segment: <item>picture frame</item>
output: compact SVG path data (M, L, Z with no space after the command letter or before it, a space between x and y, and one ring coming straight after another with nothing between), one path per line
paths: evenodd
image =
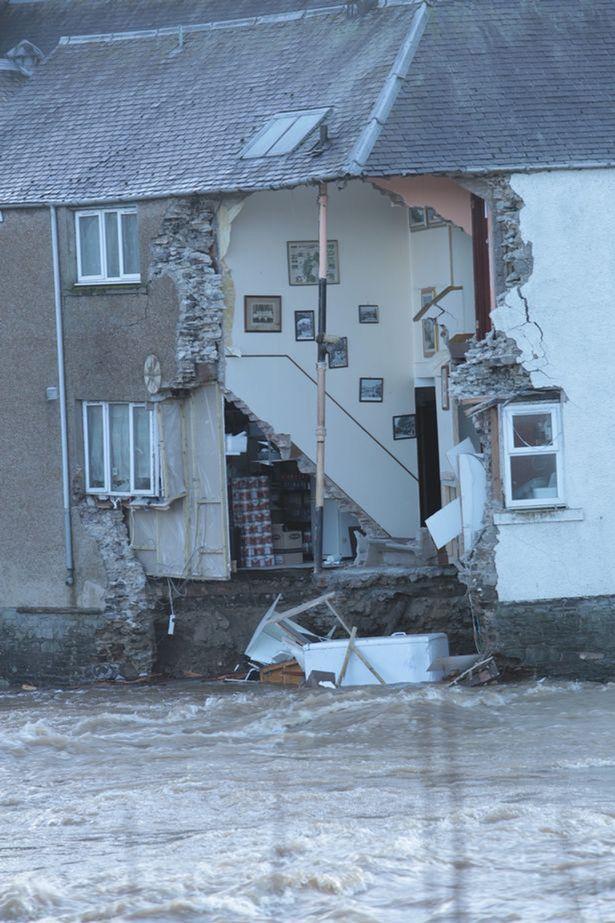
M400 415L394 415L392 419L393 429L393 439L396 441L416 438L416 414L404 414Z
M379 324L379 312L380 310L378 305L363 304L358 306L359 324Z
M380 377L361 377L359 381L359 402L379 403L383 402L383 397L384 379Z
M450 370L449 365L446 364L441 367L441 409L447 411L450 409L450 392L449 388Z
M319 261L319 244L317 240L309 240L305 241L287 241L287 254L289 285L293 286L312 285L318 285ZM327 240L327 284L340 284L339 253L339 245L337 240Z
M426 208L422 206L409 206L409 222L410 230L413 231L427 228L427 223Z
M314 341L316 337L315 320L315 314L314 310L299 310L294 312L295 324L295 339L297 342L308 341Z
M281 295L245 295L244 300L244 331L258 333L280 333L282 329Z
M439 344L439 338L437 321L433 318L426 317L421 319L422 331L422 337L423 357L428 358L432 357L438 352Z
M327 346L327 351L329 363L328 365L329 369L336 369L348 367L348 341L347 337L341 337L338 344Z

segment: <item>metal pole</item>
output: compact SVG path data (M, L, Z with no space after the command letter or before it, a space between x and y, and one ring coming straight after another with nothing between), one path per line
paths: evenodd
M74 585L74 563L71 516L67 413L62 305L58 240L57 214L55 206L50 206L51 234L54 292L57 361L58 369L58 389L60 416L62 474L63 506L65 549L66 579L65 581L68 586Z
M325 435L326 368L327 354L325 341L326 329L327 274L327 216L328 196L326 183L320 183L318 200L319 210L319 283L317 351L317 416L316 439L316 487L315 510L314 561L314 570L317 574L322 570L323 550L324 499L325 479Z

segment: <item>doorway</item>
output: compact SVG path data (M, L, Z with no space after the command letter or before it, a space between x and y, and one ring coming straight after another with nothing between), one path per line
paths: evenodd
M415 388L416 422L421 526L425 526L425 520L441 508L441 491L436 403L436 391L434 386Z

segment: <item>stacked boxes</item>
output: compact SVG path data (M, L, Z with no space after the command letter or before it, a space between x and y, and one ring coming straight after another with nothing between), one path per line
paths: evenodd
M248 568L271 567L276 563L273 554L270 493L268 476L235 477L231 482L234 522L240 531L241 549L241 565Z
M303 536L301 531L290 530L286 531L282 525L273 524L273 547L276 565L286 565L303 563Z

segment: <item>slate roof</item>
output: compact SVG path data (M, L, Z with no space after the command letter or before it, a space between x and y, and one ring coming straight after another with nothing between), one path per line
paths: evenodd
M250 16L324 7L339 3L339 0L36 0L12 3L7 0L0 0L0 57L23 39L29 40L47 54L55 47L62 36L129 31L243 18Z
M403 89L367 164L374 174L458 172L473 172L538 168L548 166L585 166L615 164L615 0L436 0Z
M178 51L178 34L60 44L19 93L0 112L0 202L4 204L45 201L76 202L143 198L174 193L225 191L291 185L326 176L332 178L346 174L349 155L369 123L370 115L412 26L418 9L414 3L383 8L352 19L342 9L301 17L187 32L183 49ZM314 154L314 136L286 156L252 160L240 158L246 142L272 115L283 111L331 106L327 120L331 141L322 154Z

